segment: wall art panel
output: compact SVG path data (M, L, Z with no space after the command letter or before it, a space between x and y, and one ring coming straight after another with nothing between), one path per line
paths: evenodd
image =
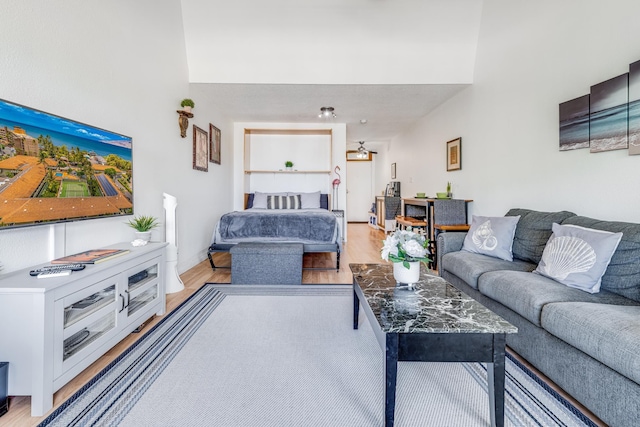
M559 147L560 151L564 151L585 148L589 148L589 122L590 100L590 95L585 95L581 97L559 104L559 118L560 122L559 137Z
M629 155L640 155L640 61L630 64L629 77L629 105L628 109L629 119L628 133L629 141Z
M627 73L590 87L591 88L590 105L590 153L600 152L628 148L628 84L629 74Z

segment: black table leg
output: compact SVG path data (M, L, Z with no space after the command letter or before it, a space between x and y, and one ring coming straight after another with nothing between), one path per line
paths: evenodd
M505 334L494 334L493 359L493 363L487 363L487 375L489 390L491 425L493 427L504 427L504 407L505 385Z
M399 337L397 333L386 333L386 339L385 362L385 378L386 382L385 389L385 427L393 427L394 421L397 375L398 349Z
M355 289L353 292L353 329L358 329L359 319L359 299L357 295Z

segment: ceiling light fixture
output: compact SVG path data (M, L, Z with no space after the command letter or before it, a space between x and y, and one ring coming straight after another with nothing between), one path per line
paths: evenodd
M332 118L336 118L337 116L334 112L334 108L332 107L321 107L320 111L322 112L317 116L320 118L328 119Z
M356 157L360 159L368 158L369 154L369 153L365 148L363 144L366 142L364 141L359 141L357 142L361 145L357 148L357 152Z

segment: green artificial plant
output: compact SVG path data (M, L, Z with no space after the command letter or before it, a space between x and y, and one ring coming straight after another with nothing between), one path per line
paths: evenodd
M129 220L128 225L134 229L139 232L147 232L158 226L159 224L156 217L150 216L146 216L142 215L140 216L135 216L133 219Z
M186 98L181 101L181 107L188 107L186 106L193 108L195 107L195 104L193 100Z

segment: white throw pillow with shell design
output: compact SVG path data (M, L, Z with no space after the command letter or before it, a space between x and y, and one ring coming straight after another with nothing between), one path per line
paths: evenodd
M590 293L596 293L600 291L601 280L622 237L622 233L615 233L572 225L560 225L555 223L551 226L553 232L546 245L540 263L534 272L551 278L567 286L577 288Z
M478 253L502 259L509 261L513 261L512 249L513 241L517 224L521 216L489 217L473 215L470 229L465 238L462 249L471 252Z

